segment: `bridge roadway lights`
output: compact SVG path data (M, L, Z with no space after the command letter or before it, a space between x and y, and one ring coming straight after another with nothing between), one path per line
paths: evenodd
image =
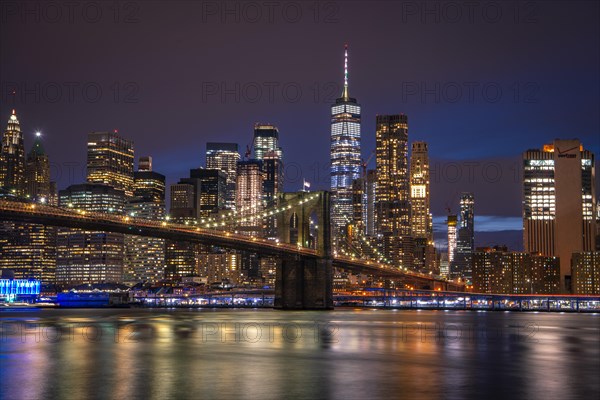
M331 260L327 259L320 259L305 257L287 257L282 259L281 266L277 269L276 278L274 306L275 309L289 310L330 310L334 308L333 303L333 292L332 288L333 276L333 272Z

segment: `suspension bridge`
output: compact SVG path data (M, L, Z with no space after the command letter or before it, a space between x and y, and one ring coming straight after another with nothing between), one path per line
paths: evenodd
M462 291L465 287L455 282L393 266L374 248L375 260L354 252L332 253L329 216L330 212L329 192L312 192L281 193L275 205L265 209L229 211L217 217L201 219L193 222L177 223L166 219L162 221L139 218L134 215L120 215L108 213L92 212L71 207L58 207L30 202L0 199L0 220L41 224L53 226L112 232L204 244L276 257L282 260L276 274L274 307L285 309L333 309L333 267L380 278L393 279L415 289ZM265 218L276 218L279 238L268 239L254 235L240 233L236 227L253 224Z

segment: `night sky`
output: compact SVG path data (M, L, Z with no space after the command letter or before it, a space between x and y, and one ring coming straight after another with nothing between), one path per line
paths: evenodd
M7 120L11 109L16 107L29 151L35 130L41 131L59 189L85 180L86 133L114 129L134 141L136 156L153 155L154 169L166 175L170 185L192 168L203 166L206 141L239 142L242 153L251 142L254 122L269 122L278 125L286 166L286 191L300 190L303 176L317 188L329 188L330 104L340 95L343 76L343 45L350 47L350 93L362 106L362 153L367 160L375 146L375 114L407 113L410 139L428 141L432 167L432 212L440 240L447 206L456 212L460 191L475 191L477 244L506 243L519 250L521 219L520 153L529 148L538 148L555 138L578 138L596 155L600 154L599 76L600 64L599 3L594 1L482 2L470 9L469 2L364 1L314 2L203 2L181 1L83 2L71 10L63 3L0 1L0 121Z

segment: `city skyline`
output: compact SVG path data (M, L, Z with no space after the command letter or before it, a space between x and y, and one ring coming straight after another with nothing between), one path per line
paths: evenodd
M2 341L0 398L65 398L366 399L597 398L600 393L600 175L597 170L600 143L600 1L580 0L449 1L445 0L261 1L232 0L86 1L0 0L0 308Z
M476 229L520 229L521 193L514 167L519 165L521 152L557 138L579 138L593 153L600 154L598 109L598 58L593 56L599 40L585 26L597 31L597 25L585 23L598 13L580 6L571 10L573 18L563 19L560 3L536 4L532 19L515 22L507 17L494 25L494 31L477 31L478 24L424 23L416 16L403 16L400 4L379 4L367 10L352 2L340 4L333 23L313 22L306 9L297 29L312 27L297 38L292 25L279 20L280 33L276 38L265 35L248 22L221 24L216 16L183 31L161 32L160 43L178 44L164 48L170 64L150 62L145 49L139 60L128 44L116 44L114 69L96 67L91 49L113 42L122 30L158 40L153 30L166 10L151 4L143 4L137 23L116 25L103 22L103 35L95 37L89 48L70 41L62 30L49 35L42 34L48 24L18 24L19 18L8 17L2 28L11 34L2 35L0 55L16 57L3 57L0 114L4 116L16 107L22 121L28 144L34 131L42 131L55 176L60 165L59 189L82 180L86 155L70 149L84 149L87 132L117 130L136 143L139 154L149 154L170 183L187 173L188 168L203 166L204 142L238 142L241 153L251 142L252 124L266 120L281 128L281 146L286 149L286 191L298 189L304 176L316 188L328 188L329 130L327 107L342 91L340 50L348 42L352 52L352 95L360 99L362 109L362 157L366 159L374 147L375 114L407 114L411 120L411 139L428 142L432 170L432 213L439 233L447 202L458 206L458 194L464 191L473 192L478 200L479 217L490 217ZM224 39L240 41L234 52L232 45L215 46L203 39L206 32L221 32ZM80 89L87 83L102 87L102 99L93 103L84 99ZM237 82L249 92L236 103L233 94L221 99L221 81L230 90ZM486 83L503 88L502 97L496 103L484 98L481 89ZM19 66L26 50L46 65L43 71ZM494 178L498 164L503 174L499 182L486 182L481 172L486 165L489 177ZM72 29L93 30L98 26L76 19ZM262 88L262 97L257 102L249 102L254 83ZM266 82L278 83L273 102L268 101ZM52 102L52 83L62 87L62 97ZM382 32L368 17L375 14L389 30ZM72 103L69 99L66 82L78 83ZM166 14L187 22L186 15L172 8ZM463 175L456 183L451 181L457 162ZM296 85L302 89L302 97L294 103L292 89ZM398 52L386 50L398 38L410 38L397 45ZM292 84L287 101L280 90L286 82ZM468 82L477 84L472 102L468 97ZM492 191L502 191L509 201L498 202ZM463 90L457 101L451 99L456 84ZM51 37L65 45L57 49L47 42ZM166 72L170 82L159 83L155 78ZM69 168L78 167L77 176L69 182ZM300 50L307 42L316 43L311 50ZM87 67L85 72L64 65L82 65ZM50 57L43 47L53 48L57 55ZM513 8L503 9L503 16L514 15ZM474 183L469 182L469 168L475 171ZM200 51L190 51L189 42L196 43ZM455 35L453 41L444 36L450 29ZM59 69L53 59L66 60ZM532 43L520 41L518 37L531 37ZM433 89L437 94L428 95L421 89ZM15 83L15 96L10 94L11 83ZM575 47L565 45L564 34ZM60 145L69 141L69 151ZM389 23L395 14L398 24ZM534 44L537 52L527 51ZM171 138L165 145L164 134ZM510 217L498 223L498 217Z
M517 216L504 216L482 215L477 212L474 216L476 229L475 242L475 247L481 247L499 245L505 245L514 250L520 251L525 248L522 241L523 229L523 220L521 215ZM460 196L463 191L456 187L452 196L452 200L445 203L446 206L445 213L433 214L432 222L435 248L442 252L447 246L446 236L447 228L446 220L448 215L454 213L458 213L460 209ZM44 133L37 131L33 134L33 144L30 146L25 133L22 129L21 133L24 137L24 143L25 153L27 154L37 146L45 146L48 139ZM521 192L522 167L514 164L511 168L511 174L520 173L519 175L514 175L514 179L519 178L515 184ZM79 181L75 179L68 185L64 187L56 185L58 190L66 189L69 186L86 182L88 171L87 165L84 165L83 170L84 177ZM56 163L50 154L50 177L53 183L55 178L52 173L58 168L60 168L60 162ZM474 165L467 162L464 166L464 173L476 173L478 165ZM101 135L122 134L116 130L113 132L97 132L91 131L86 134L86 138L90 135ZM290 188L290 183L286 181L284 176L283 181L285 190L295 190L300 188L295 188L297 182ZM208 153L206 153L203 161L199 167L202 168L208 167ZM248 134L252 138L256 128L260 123L256 122ZM171 180L167 179L167 186L177 183L181 177ZM420 138L411 138L408 143L410 149L410 144L420 142ZM456 172L457 163L451 162L448 164L452 170ZM205 149L207 145L219 145L219 143L204 142L201 147ZM439 178L436 182L435 176L431 181L432 188L439 184ZM430 166L431 175L436 174L435 165ZM522 149L519 155L519 161L522 153L531 150L535 150L535 148L530 149ZM135 143L126 136L122 135L124 141ZM600 174L595 176L597 186L600 179ZM167 204L170 197L169 191L167 191ZM10 114L12 115L14 110L17 115L21 114L13 109ZM226 145L239 145L236 143L226 143ZM71 166L68 173L74 173ZM488 165L493 165L495 170L497 164L493 163ZM304 177L304 179L314 185L314 183ZM253 147L252 142L255 139L251 139L250 147ZM162 172L163 166L159 165L158 167ZM248 156L240 158L248 160ZM138 167L140 162L133 164ZM320 188L317 181L316 189ZM552 143L551 139L545 142ZM372 163L376 162L374 156L373 159ZM84 149L82 154L87 154ZM134 158L131 154L127 157ZM285 163L283 169L285 175ZM431 196L433 202L435 197ZM411 151L408 155L413 155ZM140 153L136 153L137 158ZM282 145L280 149L285 148ZM467 185L462 187L471 187ZM432 164L436 164L435 160Z

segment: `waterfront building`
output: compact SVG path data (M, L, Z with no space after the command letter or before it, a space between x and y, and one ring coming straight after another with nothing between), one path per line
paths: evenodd
M493 248L478 248L473 254L473 270L472 281L473 291L477 293L529 294L555 294L559 292L559 268L560 262L558 258L520 252L509 251L506 247L497 246Z
M572 288L571 259L573 253L588 252L595 250L596 220L595 163L593 152L585 149L578 139L563 140L557 139L550 144L544 145L542 149L532 149L523 153L523 206L524 248L526 252L533 253L560 258L561 293L570 293Z
M591 252L582 252L574 253L571 260L572 270L572 290L574 294L591 294L596 295L600 294L600 251L593 251Z
M125 235L125 260L123 281L128 283L147 282L156 282L164 278L165 262L165 239L147 237L135 235ZM134 172L134 197L128 200L125 207L125 214L138 218L160 221L165 219L165 176L152 170L152 157L140 157L138 164L138 170Z
M120 233L93 231L71 228L58 228L57 243L56 282L69 285L87 283L121 282L123 273L124 235ZM74 210L98 212L120 215L124 215L125 193L108 185L96 183L86 183L71 186L59 192L59 206L70 208Z

